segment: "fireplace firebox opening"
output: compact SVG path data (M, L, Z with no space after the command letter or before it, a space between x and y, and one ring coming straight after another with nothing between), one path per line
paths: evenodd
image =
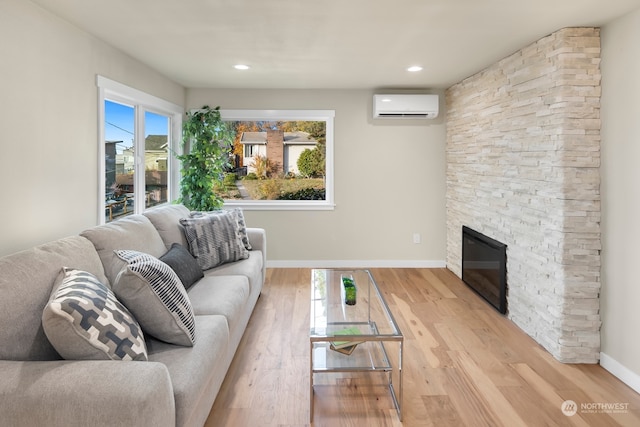
M507 309L506 253L507 245L491 238L468 227L462 226L462 281L501 313L506 315Z

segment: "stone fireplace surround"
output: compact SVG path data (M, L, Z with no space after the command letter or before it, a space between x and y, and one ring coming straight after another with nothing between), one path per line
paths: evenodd
M464 224L507 245L508 317L560 361L571 363L598 363L600 351L600 317L599 313L600 263L600 31L596 28L565 28L547 36L446 90L447 116L447 265L456 275L461 276L461 229Z

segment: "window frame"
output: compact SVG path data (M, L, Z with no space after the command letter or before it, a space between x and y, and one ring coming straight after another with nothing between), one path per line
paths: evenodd
M168 142L168 155L167 202L155 206L159 206L169 204L179 197L180 191L179 185L180 165L176 155L182 154L182 146L181 142L182 130L183 107L102 76L96 75L96 83L98 90L98 219L98 224L105 224L105 211L106 207L105 198L106 189L105 180L106 169L105 162L106 151L105 142L105 101L107 100L131 106L134 110L135 127L134 132L134 151L135 155L134 168L134 214L141 213L147 209L143 195L145 187L144 158L140 153L144 153L145 137L145 113L149 112L169 117Z
M231 208L239 207L246 210L335 210L334 195L334 126L335 110L255 110L221 109L221 118L226 121L324 121L326 125L325 182L325 200L224 200L224 206Z

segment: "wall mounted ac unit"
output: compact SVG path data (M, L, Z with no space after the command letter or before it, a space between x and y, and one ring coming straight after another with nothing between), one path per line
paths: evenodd
M432 119L438 117L439 107L439 99L438 95L428 94L375 94L373 97L373 118L403 118L426 119Z

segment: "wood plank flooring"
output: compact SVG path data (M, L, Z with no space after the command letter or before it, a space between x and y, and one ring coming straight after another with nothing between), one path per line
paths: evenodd
M598 365L572 365L560 363L511 322L502 316L466 287L456 276L446 269L372 269L373 274L405 337L403 423L399 423L383 374L316 374L314 382L314 426L439 426L640 426L640 396ZM242 341L206 424L210 427L271 426L309 426L309 313L310 269L269 269L265 285ZM560 408L567 399L576 402L577 414L565 416ZM603 408L603 404L618 404L618 410Z

